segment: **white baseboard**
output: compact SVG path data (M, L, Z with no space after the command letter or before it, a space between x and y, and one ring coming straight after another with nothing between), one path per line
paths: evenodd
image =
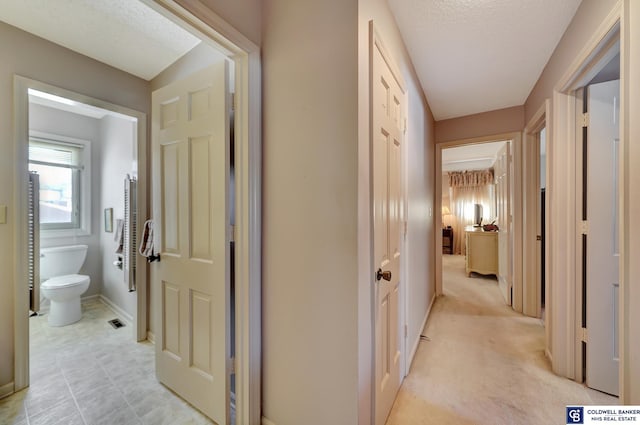
M48 313L48 312L50 309L50 300L47 299L42 296L41 295L40 306L40 307L37 313L39 314L44 313Z
M407 360L408 360L407 364L408 364L407 370L407 374L415 357L421 338L422 333L430 316L431 311L437 295L434 294L428 307L424 318L420 328L419 334L416 339L413 346L409 356Z
M261 420L261 425L277 425L272 421L263 416Z
M10 395L14 393L14 382L11 382L0 387L0 399L1 399Z
M93 294L95 295L91 295L84 297L81 298L81 303L90 302L90 301L99 300L100 295L98 294Z
M130 325L133 323L133 317L126 312L106 297L100 293L99 297L101 302L111 309L113 312Z
M43 298L40 303L40 308L37 314L41 314L48 313L50 309L50 300L46 298L43 297ZM96 295L91 295L83 297L81 297L81 304L93 301L97 299L98 299L99 295L95 294Z
M88 295L90 296L81 297L81 304L83 304L95 301L99 301L106 305L117 314L121 314L114 309L122 310L117 307L109 300L103 299L104 297L100 294ZM46 299L41 300L39 313L48 313L50 309L50 300ZM125 313L126 317L132 317Z
M153 332L149 331L147 331L147 340L153 344L155 344L155 334Z

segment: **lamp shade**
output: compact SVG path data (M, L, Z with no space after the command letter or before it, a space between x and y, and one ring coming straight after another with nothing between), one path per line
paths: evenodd
M451 214L450 210L448 206L442 206L442 216Z

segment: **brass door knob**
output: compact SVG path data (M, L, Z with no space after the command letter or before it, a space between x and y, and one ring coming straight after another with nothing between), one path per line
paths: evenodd
M391 271L382 271L382 269L378 269L376 273L376 281L381 281L379 280L383 279L387 281L390 281L392 277L392 275Z

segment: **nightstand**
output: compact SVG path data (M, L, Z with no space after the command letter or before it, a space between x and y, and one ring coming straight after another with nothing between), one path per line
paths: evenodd
M443 228L442 231L442 247L443 253L448 254L453 254L453 229L451 228Z

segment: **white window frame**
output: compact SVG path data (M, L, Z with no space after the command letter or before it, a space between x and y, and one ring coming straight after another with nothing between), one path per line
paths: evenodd
M81 169L79 175L80 185L79 200L79 226L72 228L63 228L59 229L43 228L40 233L40 238L58 238L80 236L89 236L91 233L91 188L92 183L91 162L91 141L38 131L29 131L29 141L33 140L38 142L62 145L66 144L81 147L80 162Z

